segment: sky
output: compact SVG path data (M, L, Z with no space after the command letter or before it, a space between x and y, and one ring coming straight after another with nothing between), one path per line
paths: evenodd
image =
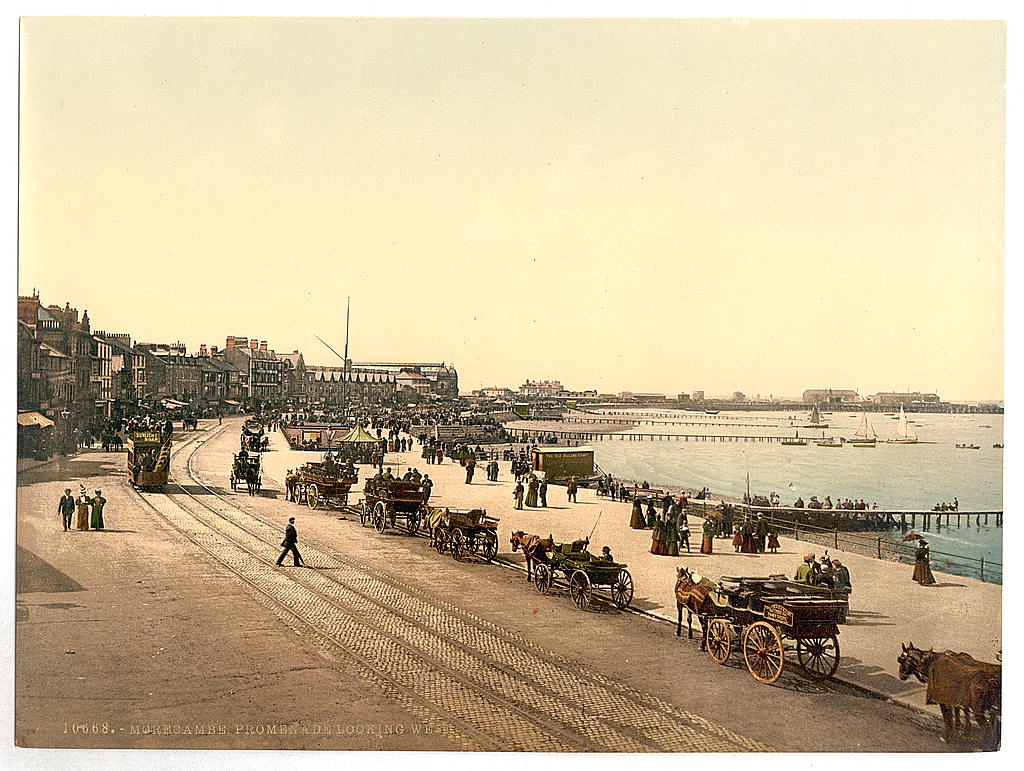
M302 350L310 363L337 363L314 334L342 350L346 296L352 298L350 354L356 361L446 361L457 365L462 390L548 378L580 390L797 396L806 388L933 391L950 400L1003 398L1005 26L1000 22L440 20L26 18L21 27L19 293L88 310L94 329L130 332L135 340L223 345L226 335L259 337L279 351Z

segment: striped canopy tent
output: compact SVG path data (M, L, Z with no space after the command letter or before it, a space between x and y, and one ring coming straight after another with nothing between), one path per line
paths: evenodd
M342 443L376 443L380 441L368 433L362 426L357 424L354 428L338 440Z
M356 463L369 464L380 441L368 433L362 426L358 424L338 440L338 457Z

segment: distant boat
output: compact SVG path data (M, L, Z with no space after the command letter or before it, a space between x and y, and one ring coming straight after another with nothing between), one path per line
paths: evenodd
M827 428L828 424L823 422L819 411L817 405L815 405L812 410L809 417L809 423L804 427L809 428Z
M980 425L980 428L992 428L992 426L988 425Z
M715 415L719 414L720 411L716 410L705 410L705 414L711 415Z
M820 447L842 447L842 442L831 439L818 441L817 440L816 445Z
M1002 449L1004 448L1004 445L1000 443L995 443L997 444L993 444L993 448Z
M919 441L915 430L911 427L906 417L903 407L901 404L899 416L899 424L897 430L896 438L887 440L887 443L894 444L915 444Z
M860 425L854 435L854 439L847 442L850 446L857 447L875 447L876 443L877 437L873 428L867 421L866 413L862 413Z
M792 438L790 439L783 439L781 443L784 446L806 446L808 442L804 439Z
M967 449L976 450L980 449L980 445L968 444L958 444L954 447L957 449Z

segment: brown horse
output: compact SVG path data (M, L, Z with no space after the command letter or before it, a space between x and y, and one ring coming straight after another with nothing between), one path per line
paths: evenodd
M926 703L939 703L944 723L943 740L949 742L960 732L960 710L964 711L964 736L971 738L971 714L979 726L988 728L985 744L987 749L997 749L999 745L999 714L1001 710L1001 666L981 662L964 653L926 651L915 648L912 643L902 645L903 651L897 660L900 665L899 678L905 682L911 675L927 685Z
M511 543L512 551L516 552L521 548L526 559L527 571L527 582L532 581L534 563L549 564L548 553L554 550L555 546L553 538L549 533L548 539L543 539L538 536L526 534L522 531L516 531L511 534Z
M692 618L695 613L701 626L701 641L700 650L706 650L707 632L702 619L713 612L713 604L709 596L714 586L709 580L701 578L695 581L694 575L687 567L679 567L677 571L677 580L674 591L677 604L677 636L681 635L683 609L687 610L688 639L692 639L693 635L692 624Z

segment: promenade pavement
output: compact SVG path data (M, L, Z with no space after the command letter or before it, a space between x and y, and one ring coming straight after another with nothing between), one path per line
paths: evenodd
M676 623L676 608L673 594L677 567L685 565L716 582L721 576L764 576L781 573L792 577L807 552L822 553L822 547L782 537L778 554L736 554L729 538L716 538L712 555L699 554L702 521L698 507L690 507L691 553L673 557L651 555L651 531L629 529L631 504L599 498L593 490L579 489L577 503L568 503L565 487L551 486L548 490L548 508L515 510L510 464L502 461L499 482L488 482L483 468L478 467L472 484L465 484L465 469L448 458L442 465L426 465L418 447L412 452L387 454L387 463L399 477L411 466L429 474L435 483L430 505L486 509L490 515L499 517L499 560L524 566L522 553L510 553L510 533L516 530L553 537L560 542L586 537L597 524L590 542L594 554L607 544L618 562L628 563L635 585L633 608ZM965 651L982 660L994 662L1002 647L1001 586L935 571L936 585L922 587L911 579L914 567L829 548L830 557L841 559L850 570L853 586L848 623L840 627L841 664L836 678L902 703L938 714L936 706L925 707L923 684L899 681L897 660L901 642L912 642L919 647ZM319 458L322 453L290 451L280 433L271 434L271 452L264 455L264 483L282 487L285 470ZM369 466L360 467L360 480L368 476ZM350 502L357 502L361 496L354 490Z

